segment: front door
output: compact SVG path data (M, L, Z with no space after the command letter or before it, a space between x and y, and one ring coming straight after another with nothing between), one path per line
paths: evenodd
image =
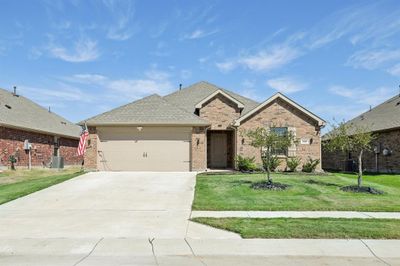
M210 166L214 168L226 168L227 166L227 135L225 132L221 133L212 133L211 136L210 150L211 152L210 157L211 161Z

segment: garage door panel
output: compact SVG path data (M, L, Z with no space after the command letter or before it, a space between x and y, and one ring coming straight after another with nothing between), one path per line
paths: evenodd
M128 127L126 128L104 128L98 129L99 141L98 147L99 155L98 164L100 170L109 170L156 171L190 171L190 148L191 128L159 128L144 128L139 132L136 127Z

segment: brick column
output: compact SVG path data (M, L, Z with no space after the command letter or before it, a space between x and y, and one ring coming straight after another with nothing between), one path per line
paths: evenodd
M86 170L97 170L97 143L98 139L97 132L95 127L88 127L89 133L88 143L84 157L85 162L84 166Z
M192 143L191 148L192 146L191 155L191 170L194 171L205 171L207 168L206 155L207 157L206 138L206 127L193 127L192 134Z

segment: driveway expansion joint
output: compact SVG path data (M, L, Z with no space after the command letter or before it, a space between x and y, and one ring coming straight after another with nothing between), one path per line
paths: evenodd
M366 242L361 239L360 240L367 248L375 258L376 258L383 263L389 266L390 266L392 265L388 263L384 260L375 254L375 252L370 248Z
M151 246L153 257L157 266L159 265L159 263L156 256L155 251L154 245L153 243L155 239L154 237L152 238L150 238L149 236L148 241Z
M197 258L198 258L201 263L205 266L207 266L207 265L200 257L196 255L193 249L190 244L186 238L184 238L184 240L191 251L192 255Z
M99 239L95 244L89 253L82 258L73 265L74 266L76 266L82 262L90 256L94 251L98 245L104 238L105 237L103 237Z

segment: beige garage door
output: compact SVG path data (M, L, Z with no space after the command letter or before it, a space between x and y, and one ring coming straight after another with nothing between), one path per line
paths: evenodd
M190 171L190 150L191 128L187 127L143 127L141 131L136 127L101 127L97 129L99 138L98 143L98 162L99 170L112 171Z

